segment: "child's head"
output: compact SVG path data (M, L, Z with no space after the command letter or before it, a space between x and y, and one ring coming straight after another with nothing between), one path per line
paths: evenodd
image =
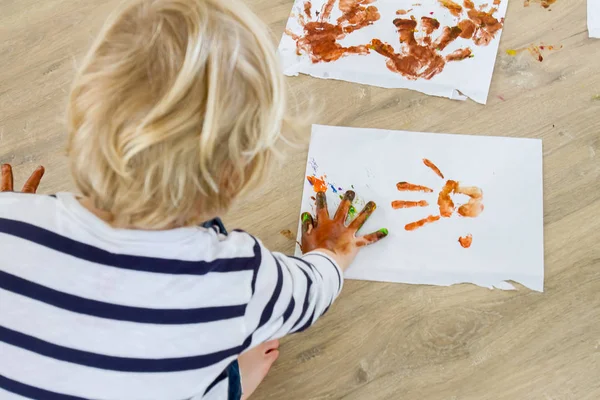
M234 197L263 177L279 138L285 105L284 84L274 47L266 27L244 4L236 0L130 0L110 17L85 59L75 79L68 106L69 150L72 171L79 190L99 208L112 214L116 224L144 229L159 229L197 223L199 218L212 216L227 209Z

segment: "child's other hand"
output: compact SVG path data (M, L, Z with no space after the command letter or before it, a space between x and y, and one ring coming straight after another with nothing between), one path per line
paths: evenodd
M23 193L36 193L38 187L43 176L45 171L44 167L40 166L34 170L24 185L21 191ZM10 164L3 164L1 168L1 173L0 192L13 192L13 177L12 168Z
M361 247L374 243L388 235L387 229L381 229L375 232L362 236L356 236L357 232L376 208L375 202L368 202L358 216L346 226L345 222L355 194L353 191L347 191L333 219L329 217L325 192L316 193L316 221L309 212L302 213L302 252L306 253L315 250L322 250L336 260L342 270L346 269L353 261Z

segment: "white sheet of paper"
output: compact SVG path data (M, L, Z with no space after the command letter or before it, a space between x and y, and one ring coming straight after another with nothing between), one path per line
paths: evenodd
M476 46L471 39L458 38L439 54L444 56L458 49L469 47L474 57L458 61L447 62L443 71L429 80L422 78L411 81L400 74L387 69L386 58L371 49L368 55L348 55L335 61L313 63L308 54L297 55L296 42L288 33L284 33L279 46L279 50L285 75L293 76L303 73L316 77L336 79L389 88L405 88L419 91L426 94L462 100L467 96L481 104L486 103L501 35L501 30L487 46ZM432 39L436 38L444 26L455 27L459 21L468 17L465 7L460 17L455 17L436 0L378 0L369 5L377 7L381 16L374 24L349 33L338 42L345 47L350 46L365 45L375 38L392 45L398 54L401 48L398 32L393 22L396 18L409 18L413 16L418 21L423 17L432 17L440 21L441 27L432 33ZM299 22L299 16L304 14L303 8L306 0L295 0L291 15L287 23L286 31L301 36L305 30ZM493 16L499 20L504 18L509 0L502 0L498 6L492 6L493 0L474 0L476 7L485 6L498 8ZM304 17L306 22L318 20L316 14L327 0L313 0L311 10L312 19ZM335 24L342 13L337 0L329 21ZM411 11L404 15L397 15L396 11L402 9ZM416 39L422 38L423 32L416 32ZM459 0L454 0L459 4L464 4Z
M600 0L587 0L587 13L588 25L589 37L600 38Z
M542 171L542 140L408 132L313 125L306 176L325 176L329 188L327 195L330 214L334 214L343 192L353 188L357 194L356 207L358 212L368 199L377 202L377 209L361 230L362 235L386 227L390 236L361 250L355 262L346 272L346 278L419 284L447 285L469 283L491 288L512 289L505 281L513 280L537 291L543 291L544 271ZM447 180L455 180L465 186L476 186L482 189L484 210L477 218L460 217L457 213L412 231L405 230L405 225L431 215L439 215L438 194ZM314 188L305 180L301 210L314 212ZM392 209L392 200L427 200L429 207ZM397 182L408 182L430 187L433 193L398 191ZM444 175L443 180L422 162L424 158L434 162ZM457 238L472 233L473 241L469 248L462 248ZM453 199L456 207L467 202L468 196L454 194Z

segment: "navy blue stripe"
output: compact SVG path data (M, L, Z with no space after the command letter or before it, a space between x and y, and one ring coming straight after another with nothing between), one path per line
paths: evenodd
M306 291L305 298L301 314L291 331L294 332L298 324L302 321L306 314L310 305L310 290L312 285L312 281L309 276L308 273L301 268L299 268L305 276L307 281L307 287Z
M54 359L95 368L115 371L149 373L158 372L173 372L199 369L207 367L239 354L245 349L247 342L240 346L209 354L187 357L155 359L118 357L110 356L73 349L58 345L0 326L0 341L28 351L33 352Z
M58 197L54 194L51 194L47 196L52 197L56 199Z
M86 400L86 399L79 397L57 393L38 388L12 380L0 374L0 388L12 393L25 397L37 400Z
M295 301L293 297L290 300L290 302L287 309L286 310L283 315L283 323L287 322L287 321L293 312L293 311L295 308Z
M304 259L293 256L290 256L290 258L294 259L301 262L307 266L311 270L316 273L323 279L324 279L322 274L313 264L308 262L305 260Z
M255 259L258 261L254 264L256 264L257 268L254 269L254 271L251 283L251 292L253 296L255 292L255 290L257 277L258 273L258 266L260 266L262 262L262 250L259 243L257 239L253 237L255 241L255 253Z
M313 312L311 316L303 326L295 332L302 332L311 326L313 322L315 315L315 311L317 310L313 310Z
M122 321L156 324L189 324L209 322L241 317L245 314L246 304L239 305L184 309L154 309L119 305L93 300L65 293L27 280L5 272L0 271L0 288L50 305L65 310L96 317Z
M274 309L276 303L280 295L283 283L283 276L280 263L273 254L272 256L276 264L277 274L277 281L273 293L262 314L257 329L263 326L269 321L272 316Z
M227 272L253 270L257 270L256 255L260 249L257 242L254 248L254 256L229 259L219 259L212 261L197 261L177 260L130 255L113 253L60 235L40 227L19 221L0 218L0 232L27 240L59 252L84 260L109 266L130 270L177 275L204 275L211 272Z
M328 261L332 265L335 270L338 277L338 291L341 290L342 286L342 279L343 279L338 269L338 268L333 261L329 258L321 254L317 253L313 253L309 254L312 255L319 256Z

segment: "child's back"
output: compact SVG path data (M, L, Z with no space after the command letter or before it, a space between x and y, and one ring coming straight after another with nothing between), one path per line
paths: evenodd
M89 212L70 194L59 194L55 197L4 193L0 197L0 252L5 255L0 262L0 399L12 398L8 392L36 399L183 399L202 396L213 383L218 382L228 365L243 351L266 340L308 327L330 305L340 288L338 272L331 262L319 255L305 255L305 263L269 252L251 236L240 231L225 236L212 229L190 227L160 231L114 229ZM226 398L228 382L223 378L208 398ZM61 395L52 398L50 392Z
M354 194L348 192L335 218L329 219L324 193L317 194L317 225L310 216L303 216L303 250L310 251L300 259L269 252L258 240L244 232L223 233L218 227L198 227L228 208L232 200L263 177L278 144L285 106L283 79L270 38L259 19L235 0L131 0L110 18L77 74L68 104L69 154L72 172L81 197L66 193L50 196L13 193L0 193L0 360L0 398L133 400L138 399L239 399L239 358L246 397L256 386L277 355L276 344L267 341L307 328L325 312L342 288L341 268L347 267L359 248L386 235L384 231L358 238L354 235L375 207L371 203L348 228L343 224ZM258 358L249 357L258 349Z

